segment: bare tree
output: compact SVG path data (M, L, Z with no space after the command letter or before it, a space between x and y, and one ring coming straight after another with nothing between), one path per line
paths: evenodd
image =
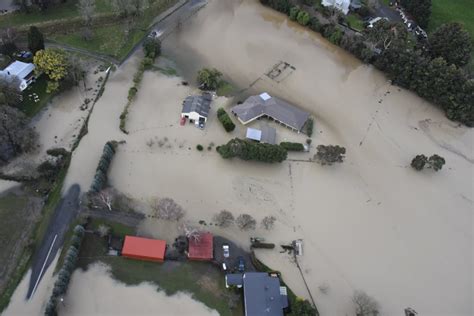
M112 0L112 8L114 12L117 16L125 17L129 15L130 15L132 9L131 7L130 0Z
M149 7L149 3L148 0L129 0L130 10L134 15L139 16L143 15L144 11Z
M213 219L217 226L224 228L228 227L234 224L234 217L232 213L226 210L222 210L213 217Z
M271 230L274 226L274 222L275 224L276 218L273 216L266 216L262 219L261 223L261 227L266 229L267 230Z
M82 17L84 22L85 27L90 27L92 24L92 19L95 12L95 0L79 0L77 6Z
M238 216L236 220L237 226L242 230L254 230L256 226L256 221L251 215L247 214L242 214Z
M113 189L109 188L106 189L104 189L96 194L94 194L91 200L93 209L94 208L106 208L110 211L112 211L112 205L116 195Z
M367 295L364 291L360 290L355 290L353 295L352 300L355 305L356 313L357 316L377 316L379 313L379 304L371 297Z
M98 232L100 237L104 237L108 235L110 232L110 227L106 225L99 225L98 230L97 228L97 232Z
M179 221L186 214L182 207L173 200L169 198L164 198L159 200L157 199L152 200L150 204L155 216L159 219L167 220L172 221Z
M188 239L192 239L196 241L199 241L201 233L199 229L195 227L191 226L186 225L188 224L183 223L180 228L180 230L182 230L184 234Z

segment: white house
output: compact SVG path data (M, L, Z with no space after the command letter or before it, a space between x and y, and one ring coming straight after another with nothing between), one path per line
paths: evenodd
M19 89L22 91L24 90L34 81L35 77L34 73L35 65L31 63L26 63L19 61L15 61L12 63L3 70L0 71L0 76L8 77L12 78L17 77L20 81Z
M337 9L347 15L349 11L349 8L351 4L351 0L322 0L322 5L326 7L333 7L336 9Z
M195 123L196 125L201 123L205 123L207 120L210 108L210 104L212 100L212 96L209 94L204 94L201 96L189 96L184 100L183 105L181 116L183 118L189 119L191 123Z

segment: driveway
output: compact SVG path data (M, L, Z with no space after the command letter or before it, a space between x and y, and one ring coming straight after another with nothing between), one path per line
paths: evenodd
M402 22L401 16L399 14L395 9L395 7L391 7L386 5L381 2L379 2L379 6L378 7L375 11L377 16L384 17L394 22Z

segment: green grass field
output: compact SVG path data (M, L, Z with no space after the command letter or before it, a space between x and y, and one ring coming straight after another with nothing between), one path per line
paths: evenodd
M110 266L113 278L128 285L135 285L145 282L151 282L157 285L168 295L172 295L179 291L189 292L193 298L218 311L220 315L229 316L243 315L243 309L241 297L237 297L236 308L230 309L228 303L229 297L236 293L225 288L224 276L218 268L207 262L186 262L168 261L161 263L127 259L122 257L105 256L107 248L105 239L92 234L86 234L80 250L78 266L86 270L89 264L100 261ZM135 229L120 224L94 219L88 229L97 228L101 223L111 227L115 234L120 235L134 233Z
M432 13L428 29L430 32L433 31L442 24L448 22L452 22L454 21L463 23L465 28L469 31L474 42L474 0L432 0Z
M53 95L47 93L46 90L47 84L47 80L45 74L39 78L23 92L23 100L18 107L21 111L25 113L28 117L32 117L36 115L49 101ZM33 101L36 100L31 96L34 92L38 95L39 101L37 102Z

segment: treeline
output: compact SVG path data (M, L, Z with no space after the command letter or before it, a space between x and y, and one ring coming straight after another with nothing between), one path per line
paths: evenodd
M58 274L58 277L54 285L52 293L50 298L46 306L45 310L44 315L49 316L53 316L57 315L57 305L59 300L64 296L66 292L73 272L76 266L80 249L85 232L84 226L78 225L74 229L74 231L68 251L66 253L63 264Z
M356 35L351 31L346 31L336 22L321 24L319 20L308 12L310 18L299 12L306 11L294 6L289 0L260 0L260 2L287 15L313 30L320 33L331 42L344 48L364 62L373 64L378 68L386 73L393 83L416 92L420 96L440 106L445 112L449 119L460 122L470 127L474 127L474 79L470 78L461 67L466 64L471 52L471 41L468 33L455 23L443 26L431 36L428 43L418 43L403 24L396 24L385 21L381 21L372 28L365 31L362 36ZM461 52L462 56L455 58L449 58ZM328 10L323 10L321 14L328 14ZM456 59L463 62L455 63Z
M116 148L118 143L115 141L109 141L104 145L103 152L99 161L93 181L90 188L89 192L96 193L100 192L107 184L107 173L111 162L116 152Z
M235 138L235 139L230 140L227 144L216 147L216 149L221 156L225 159L236 157L245 160L252 160L270 163L279 162L286 160L287 156L287 150L279 145L275 145L258 143Z

